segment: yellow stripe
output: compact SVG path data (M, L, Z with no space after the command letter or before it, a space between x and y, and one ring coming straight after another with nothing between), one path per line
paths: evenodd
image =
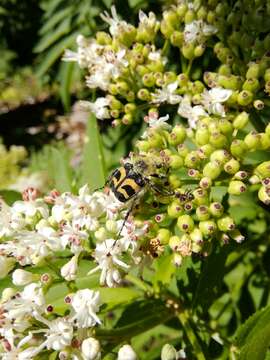
M125 178L126 176L126 171L124 167L122 167L118 168L118 169L120 173L120 178L118 181L114 176L112 179L114 187L117 188Z
M123 187L123 186L128 185L134 190L134 194L131 196L133 196L138 193L141 189L141 187L137 184L136 183L133 179L126 178L122 183L117 189L117 192L121 193L124 196L126 200L130 198L131 197Z

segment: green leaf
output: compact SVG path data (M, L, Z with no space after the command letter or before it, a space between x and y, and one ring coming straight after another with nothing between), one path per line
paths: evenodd
M52 170L52 174L50 174L52 177L54 181L56 187L59 191L63 192L67 191L71 191L72 187L71 185L72 183L72 170L69 164L69 160L67 154L60 150L56 148L51 148L51 156L50 163Z
M219 294L223 282L223 278L225 271L225 265L228 254L231 252L234 245L226 245L222 247L217 246L213 249L211 253L205 260L202 266L201 274L199 280L198 285L195 292L193 300L193 307L200 305L206 311L211 304L216 298Z
M118 305L123 304L127 305L129 303L133 302L137 299L141 297L142 297L142 292L138 290L130 288L122 288L118 287L120 288L99 288L97 289L100 293L101 298L102 302L106 304L107 305L106 310L108 312L108 308L112 308Z
M59 90L61 99L64 106L65 111L68 112L70 109L70 102L71 88L73 77L74 63L70 62L66 63L62 62L60 66L61 67L60 76L60 88Z
M210 197L212 201L222 202L223 197L226 195L227 191L227 187L225 186L212 186L211 188Z
M40 35L44 35L48 30L50 30L58 23L71 13L73 8L74 7L70 6L69 7L62 9L54 14L53 16L49 18L49 20L44 22L43 26L40 28L39 33Z
M238 348L240 352L239 360L264 360L267 351L270 344L270 307L258 311L254 314L241 326L237 332L235 344Z
M65 49L73 45L76 37L77 37L78 33L76 32L66 37L61 40L50 49L40 63L36 70L36 76L41 77L45 74L50 67L58 60L63 53Z
M20 193L16 191L10 190L0 190L0 198L2 197L4 200L8 205L12 205L15 201L23 199Z
M33 52L38 53L42 52L49 47L58 40L64 35L70 32L70 18L66 18L59 24L57 28L51 31L41 38L37 45L34 47Z
M104 163L103 151L97 121L94 115L90 115L87 125L86 139L86 143L84 147L83 153L82 170L81 185L88 183L90 190L94 190L104 186L106 177L105 162Z
M170 284L172 275L175 273L176 268L172 261L174 255L170 254L169 255L165 255L161 257L154 262L155 274L153 278L153 283L156 287L160 283L163 285Z

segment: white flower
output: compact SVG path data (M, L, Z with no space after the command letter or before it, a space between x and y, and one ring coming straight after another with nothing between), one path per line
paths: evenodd
M73 326L65 319L64 319L58 318L60 319L55 319L50 322L46 322L49 328L46 333L47 340L44 343L49 350L52 349L57 351L61 350L70 345L73 337Z
M94 254L94 258L99 265L88 273L91 274L100 269L101 270L100 283L102 285L106 284L110 287L116 286L115 284L119 283L121 279L119 271L114 267L119 266L124 269L128 269L129 265L126 264L118 257L122 255L122 249L120 243L113 239L108 239L103 242L97 245Z
M138 359L136 354L132 347L129 345L124 345L119 349L118 354L117 360L136 360Z
M154 28L156 26L157 22L155 14L152 12L149 13L148 16L140 9L139 12L139 26L141 26L147 28Z
M78 255L74 255L69 262L66 263L61 269L61 275L64 279L68 281L72 281L75 280L78 267Z
M194 21L190 23L185 25L184 32L184 39L186 43L192 43L196 41L202 41L204 37L209 36L217 32L217 29L213 26L205 23L201 20L194 20Z
M31 315L35 311L39 312L45 310L45 300L40 284L32 283L24 287L26 288L17 296L13 298L2 304L3 308L5 311L5 319L12 321L13 318L23 323L23 318L27 315Z
M17 201L13 204L12 209L12 211L17 212L24 215L26 217L34 217L38 212L42 217L43 218L47 219L49 215L49 211L47 206L42 199L38 199L31 201Z
M26 271L22 269L16 269L12 274L12 281L14 285L19 286L23 286L28 284L34 281L35 277L35 276L33 273Z
M71 319L78 328L87 328L95 326L97 324L101 324L100 320L96 314L99 310L100 304L101 304L100 299L100 295L98 291L94 291L89 289L84 289L76 292L72 299L71 304L73 308L73 315Z
M202 94L202 103L207 111L209 112L207 113L223 116L225 116L225 110L223 105L221 104L228 100L232 93L232 90L228 89L224 89L220 87L215 87L210 90L205 90Z
M193 106L191 104L190 97L186 95L185 95L180 104L179 103L178 114L183 117L188 119L188 123L190 127L194 129L197 127L197 123L200 117L204 116L208 116L208 114L204 109L203 107L199 105Z
M99 98L97 98L95 102L84 101L80 101L80 105L81 107L90 111L95 114L96 118L99 119L106 119L110 118L110 114L108 109L107 106L109 105L109 101L107 98L101 97Z
M121 20L118 18L115 6L112 6L111 9L112 18L106 10L103 15L102 13L100 16L103 20L103 21L107 22L110 26L109 30L112 36L117 36L121 28L126 28L128 25L126 21Z
M13 268L15 264L15 260L12 258L11 258L4 256L0 255L0 279L1 279L5 278L8 274Z
M97 360L101 358L101 350L99 341L94 338L90 337L90 338L85 339L82 343L81 347L83 359L86 360Z
M12 233L12 230L10 225L12 212L11 213L11 209L0 197L0 238L1 238Z
M178 81L173 82L165 86L161 89L157 89L156 93L151 93L152 97L152 103L156 104L167 103L172 104L176 104L180 102L182 98L180 95L175 94L175 92L178 87Z

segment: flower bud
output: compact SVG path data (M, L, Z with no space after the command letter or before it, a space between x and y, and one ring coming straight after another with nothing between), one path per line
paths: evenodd
M210 216L208 209L209 208L205 205L201 205L197 207L196 212L197 217L199 221L201 221L208 220Z
M197 45L194 49L194 57L198 57L202 56L205 51L206 47L206 45L204 44L201 44Z
M186 13L185 12L184 20L185 24L188 24L192 22L196 19L196 14L194 10L192 9L188 9Z
M116 233L118 232L118 228L117 223L115 220L107 220L106 223L106 228L108 232L112 233Z
M225 118L221 118L218 123L218 128L223 134L228 135L226 134L231 134L233 131L233 127L230 121Z
M270 177L270 161L265 161L256 167L254 171L255 175L256 175L262 178L266 178Z
M162 229L159 229L157 234L157 238L163 246L164 245L169 243L170 236L171 234L169 230L165 228L160 228Z
M36 275L30 272L26 271L22 269L16 269L12 274L12 281L14 285L19 286L23 286L35 281L36 280L39 278L39 275Z
M181 183L181 181L178 175L176 174L171 174L168 179L170 186L172 189L176 189L176 188L180 187Z
M240 167L240 163L236 160L233 158L231 159L227 162L225 163L224 168L225 172L227 172L227 173L232 175L236 173L239 169Z
M131 114L125 114L122 118L122 120L121 120L124 125L131 125L133 122L133 118Z
M1 279L5 278L8 274L13 268L15 264L15 259L9 257L3 256L5 255L0 255L0 279Z
M135 352L131 346L129 345L124 345L119 349L118 354L117 360L137 360L137 356Z
M149 91L147 89L143 88L139 90L137 94L137 97L141 100L145 101L149 101L151 100L151 96Z
M265 186L261 186L258 192L258 197L264 204L269 205L270 205L270 187Z
M233 127L236 129L243 129L245 127L249 120L249 114L245 112L240 113L234 120L233 123Z
M230 155L228 151L223 149L218 149L220 150L216 150L213 152L212 153L210 157L210 161L216 161L221 164L223 164L227 162L230 158Z
M179 144L183 143L186 137L186 131L184 127L180 125L176 125L172 130L169 136L169 140L168 138L169 144L170 144L175 146Z
M16 289L7 287L8 288L4 288L2 292L1 299L0 303L3 303L11 299L17 292L17 290Z
M228 193L232 195L239 195L244 192L246 191L246 186L242 181L236 180L232 180L229 184L228 189Z
M200 180L199 185L200 187L204 189L207 189L211 187L212 183L212 182L211 178L205 177L204 177Z
M253 96L252 92L245 90L244 90L240 92L237 97L237 101L239 105L244 106L248 105L252 102L253 98Z
M216 232L217 227L215 222L211 220L206 220L208 221L201 221L199 224L199 228L203 235L208 236L210 236Z
M181 231L186 232L190 232L194 227L194 222L191 216L187 215L183 215L179 217L177 221L177 225Z
M235 224L232 218L228 216L226 216L217 220L217 224L219 229L220 230L224 232L230 231L235 229Z
M260 146L260 138L259 134L254 131L251 132L245 136L244 141L247 146L249 150L255 150L259 148Z
M181 144L177 146L177 150L180 156L184 158L185 157L186 157L189 152L188 148L185 146L187 145Z
M96 239L99 241L103 241L107 239L108 238L108 234L105 228L104 227L100 227L94 234Z
M203 169L203 176L206 177L207 177L213 180L217 178L220 174L222 170L222 169L219 162L217 161L211 161L206 164Z
M173 253L173 257L172 261L174 265L178 267L181 266L183 257L179 254L175 252Z
M183 165L183 160L181 156L177 155L171 155L170 158L169 163L171 168L173 169L177 169L182 167Z
M188 153L185 158L185 166L187 166L189 168L195 168L199 165L200 161L200 159L198 153L196 151L192 151Z
M168 206L167 210L169 217L173 218L177 218L182 214L183 210L181 206L177 200L175 200Z
M110 45L112 41L111 36L107 33L103 31L98 31L95 36L96 36L97 43L101 45Z
M186 59L190 60L194 58L194 45L191 43L184 43L181 49L181 51L183 55Z
M250 78L248 79L247 79L244 83L242 87L243 89L244 90L254 93L258 90L260 86L259 81L255 78Z
M231 231L229 235L230 235L230 237L238 243L242 243L245 239L245 238L240 232L238 229L234 229L236 230Z
M260 138L260 148L263 150L268 150L270 147L270 137L265 133L261 133L259 134Z
M162 348L161 355L161 360L176 360L177 356L177 353L175 349L172 345L168 344L165 344Z
M246 78L249 79L251 79L258 78L260 74L260 65L258 64L253 63L249 68L246 74Z
M139 151L145 152L149 150L150 149L150 145L148 141L144 140L140 140L136 142L136 147L137 147Z
M187 75L183 73L182 73L178 75L178 80L180 88L181 87L183 87L187 85L189 80Z
M178 31L175 31L171 34L170 39L170 40L173 46L181 48L180 47L182 46L184 39L184 34L182 32Z
M243 157L246 153L248 149L248 148L244 141L242 140L236 139L232 141L230 148L231 153L234 157L239 158Z
M171 236L169 240L169 244L170 248L174 251L178 251L178 250L180 247L181 242L179 237L175 235L176 236Z
M207 144L209 141L209 129L208 131L207 127L200 127L196 130L195 137L196 143L200 146Z
M75 280L78 267L78 255L74 255L69 262L66 263L61 269L61 276L67 281L71 281Z
M198 228L194 228L194 230L190 233L190 237L192 241L198 244L202 244L203 242L203 235L200 229Z
M153 73L147 73L143 75L142 81L144 85L144 86L149 87L153 87L155 85L155 81L156 81L154 76Z
M220 217L223 213L224 209L221 203L217 202L213 202L212 204L211 202L209 209L212 216L216 217Z
M99 358L100 358L101 352L100 344L98 340L94 338L90 337L84 340L83 341L81 347L82 355L84 360L95 360Z
M212 133L211 134L209 140L210 144L217 148L222 148L226 146L227 144L227 137L221 133L217 131L216 131Z

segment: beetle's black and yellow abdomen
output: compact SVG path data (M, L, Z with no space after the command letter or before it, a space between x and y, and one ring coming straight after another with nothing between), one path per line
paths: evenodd
M128 201L140 192L146 184L144 179L142 175L138 173L133 170L133 164L127 163L122 167L116 169L111 176L109 183L111 189L115 196L119 201L124 203Z

